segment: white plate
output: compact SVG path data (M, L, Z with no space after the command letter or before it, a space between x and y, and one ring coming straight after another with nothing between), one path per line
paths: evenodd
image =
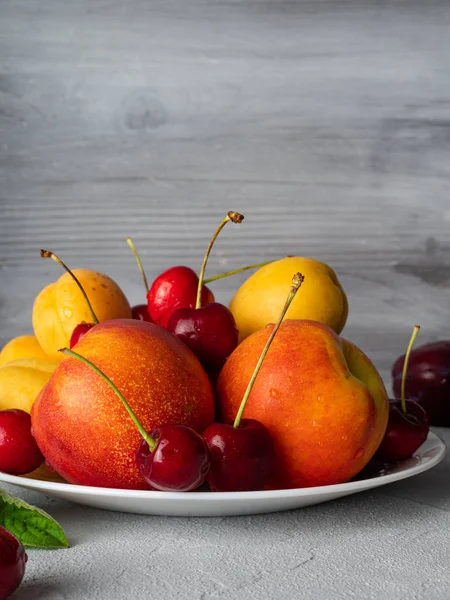
M328 501L411 477L432 468L445 457L445 445L436 435L430 432L427 440L412 458L385 468L361 479L342 484L308 488L247 492L227 492L215 493L208 491L181 493L103 488L51 482L0 473L0 481L41 492L47 495L93 507L116 511L154 515L177 516L223 516L257 514L294 509Z

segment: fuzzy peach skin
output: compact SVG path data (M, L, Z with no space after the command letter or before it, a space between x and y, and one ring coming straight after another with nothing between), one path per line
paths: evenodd
M82 322L92 323L93 320L85 299L79 288L68 273L64 273L57 281L45 287L37 296L33 305L32 320L34 332L39 343L45 352L53 359L59 358L58 349L69 345L71 335L76 326ZM74 268L73 272L79 280L91 303L96 316L100 322L117 318L131 318L131 307L121 288L108 276L91 270Z
M135 457L141 436L122 403L105 381L87 365L72 357L65 357L34 403L31 413L33 434L48 463L63 477L71 483L93 486L140 489L148 488L136 465ZM119 319L101 323L91 330L76 346L74 350L91 361L111 379L122 393L146 430L151 431L155 426L167 423L185 424L200 432L212 422L214 414L213 392L208 378L196 357L181 341L160 326L135 320Z
M291 488L330 485L346 482L358 473L370 460L381 442L386 429L388 417L388 397L382 380L369 358L353 344L341 338L327 326L314 321L294 320L283 322L270 347L248 400L243 417L259 420L268 428L274 439L280 471L279 486ZM218 407L224 421L232 422L258 359L274 326L270 325L250 336L240 344L228 359L218 379L217 390Z
M331 328L339 334L344 327L348 314L348 303L346 295L333 269L324 263L309 257L288 256L260 268L245 281L236 292L229 305L239 331L239 341L270 323L276 322L285 303L286 292L291 282L293 273L301 272L305 277L301 292L294 299L286 315L285 320L300 319L314 320L323 323Z

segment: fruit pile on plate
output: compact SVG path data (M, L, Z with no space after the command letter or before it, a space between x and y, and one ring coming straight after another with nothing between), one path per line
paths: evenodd
M120 287L109 276L83 268L71 271L53 252L42 250L41 256L55 260L67 272L42 290L35 299L32 312L34 335L13 338L0 353L0 471L13 474L30 473L41 465L50 478L53 471L70 483L113 488L192 491L206 482L213 491L241 491L321 486L346 482L358 474L374 456L385 462L400 461L414 453L427 437L433 405L429 399L439 393L448 399L450 342L439 342L438 347L417 349L400 358L394 367L396 386L402 385L400 397L390 403L381 377L365 353L340 335L348 317L348 300L332 268L311 258L293 256L204 279L208 257L219 232L229 222L240 223L244 216L230 211L216 230L208 246L199 276L185 265L166 269L149 286L139 257L130 239L145 284L147 303L132 307ZM206 284L249 268L258 268L236 292L228 307L216 301ZM411 372L405 377L409 355L413 355ZM428 370L423 368L423 355L428 359ZM426 409L409 398L418 397Z

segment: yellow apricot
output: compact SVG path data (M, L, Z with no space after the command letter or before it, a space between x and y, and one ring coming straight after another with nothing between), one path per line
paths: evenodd
M0 366L1 366L14 360L22 358L36 357L46 359L48 359L48 357L40 345L37 339L34 335L23 335L12 339L4 346L0 353ZM64 358L62 354L58 359L59 363Z
M69 345L71 335L76 326L82 322L92 323L92 317L84 297L77 285L68 273L64 273L57 281L45 287L36 297L33 307L32 319L34 332L41 346L52 359L60 356L58 350ZM131 318L131 308L121 288L108 276L91 270L74 268L73 272L80 282L87 295L99 322L117 318Z
M231 301L229 307L235 319L239 332L240 342L254 332L277 320L285 302L286 292L295 273L300 272L305 276L305 281L292 303L285 317L287 319L305 319L321 322L340 333L344 326L348 315L348 304L346 295L333 269L324 263L311 258L290 256L273 262L261 268L248 278L237 291Z
M47 383L57 367L60 362L36 357L31 358L26 358L18 359L0 367L0 410L18 408L30 412L33 402L41 390Z
M38 357L29 357L25 358L20 358L5 364L0 368L13 366L34 369L48 373L52 374L59 364L60 361L52 359L48 357L44 358ZM60 353L63 357L64 359L64 354Z
M60 476L57 472L49 470L44 462L43 464L34 471L23 476L31 479L35 479L43 481L48 481L60 483L66 483L66 480Z

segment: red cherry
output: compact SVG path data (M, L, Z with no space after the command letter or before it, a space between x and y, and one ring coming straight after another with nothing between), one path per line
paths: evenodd
M132 319L134 319L142 321L152 322L152 320L148 312L148 308L147 304L140 304L132 307Z
M246 491L267 489L273 486L275 475L275 456L273 440L270 434L264 425L258 421L251 419L241 419L239 427L220 423L214 423L206 428L203 434L211 455L211 466L207 479L208 483L213 491Z
M238 331L233 315L229 309L222 304L214 302L198 309L180 309L173 313L167 325L167 329L186 344L197 356L207 372L212 372L220 370L228 357L238 344Z
M431 425L442 426L450 426L450 340L443 340L438 342L428 343L418 347L411 352L405 386L406 397L415 399L428 413ZM403 365L405 360L405 354L396 360L392 368L393 386L395 397L400 397Z
M208 245L202 264L199 276L190 268L183 266L171 267L159 275L154 281L147 294L148 307L149 313L154 322L166 327L170 317L177 309L186 308L200 308L214 301L213 293L204 285L204 275L206 266L212 247L220 232L228 222L241 223L244 218L241 214L234 211L229 211L216 230Z
M147 294L148 310L150 316L154 322L166 327L169 319L174 312L180 308L195 308L197 292L199 281L197 274L190 268L185 266L176 266L168 269L159 275L153 282ZM210 289L203 285L201 297L201 304L204 306L214 301L214 296Z
M77 325L73 331L70 340L69 344L70 348L73 348L96 324L92 323L84 323L84 322Z
M181 425L169 425L165 424L156 428L150 433L150 437L156 442L156 446L151 450L146 440L143 439L139 445L136 456L137 465L142 476L152 488L163 491L192 491L204 483L210 467L210 460L208 448L204 439L199 434L189 427Z
M31 419L28 413L19 409L9 409L0 411L0 471L15 475L30 473L40 466L44 461L44 457L40 451L34 438L31 431Z
M8 598L19 586L23 578L25 570L25 566L28 558L23 546L16 536L0 525L0 600Z
M391 399L389 403L389 415L387 429L380 446L374 457L384 462L391 463L407 459L424 443L427 438L429 430L429 419L427 413L417 402L410 400L406 400L406 414L402 409L402 404L400 399Z
M375 457L386 462L396 462L410 457L422 444L427 439L429 428L429 416L423 408L411 399L407 399L406 392L406 384L408 372L409 360L412 354L412 348L421 327L415 324L402 365L402 372L400 388L400 399L390 400L387 430Z

